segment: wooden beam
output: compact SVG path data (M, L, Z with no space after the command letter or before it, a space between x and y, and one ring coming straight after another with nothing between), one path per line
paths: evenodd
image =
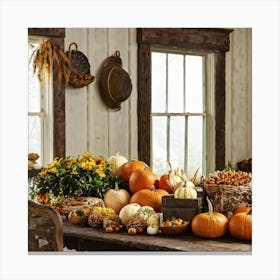
M202 51L218 51L225 52L229 50L230 45L229 34L233 29L206 28L139 28L137 34L137 39L139 44L145 44L165 46L176 48L183 48L187 50L198 49Z
M28 35L44 36L47 37L56 37L65 38L65 28L28 28Z

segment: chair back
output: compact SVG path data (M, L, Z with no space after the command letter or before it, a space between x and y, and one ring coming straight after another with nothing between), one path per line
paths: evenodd
M50 207L43 205L38 204L28 199L28 251L63 251L63 224L62 219L59 213Z

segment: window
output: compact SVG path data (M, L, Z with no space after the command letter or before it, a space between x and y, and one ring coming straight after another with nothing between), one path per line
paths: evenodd
M29 70L29 107L28 111L29 119L29 151L39 152L41 159L41 164L49 163L54 157L65 157L65 81L59 79L57 74L58 66L54 61L52 69L53 76L42 88L33 75L30 67ZM64 50L64 46L65 28L28 28L28 34L29 56L31 55L31 51L44 39L51 39L54 45Z
M207 133L207 118L214 119L210 117L214 108L207 108L208 103L206 98L210 99L212 94L211 89L206 87L206 64L209 60L206 54L180 52L152 49L151 58L152 71L151 76L152 89L151 104L151 148L152 152L151 159L151 163L153 170L156 174L162 174L166 172L167 166L167 162L170 162L174 168L178 167L182 168L190 174L193 174L198 167L202 175L206 165L206 140L212 144L207 147L213 146L214 141L210 138L211 133Z
M229 33L233 30L217 28L138 28L137 32L138 54L138 158L151 165L156 173L161 174L166 171L168 161L179 167L184 167L187 174L191 174L200 166L200 175L204 175L215 170L224 168L225 164L225 54L229 49Z
M32 56L33 52L38 48L45 38L39 37L29 36L28 44L29 58L29 66L28 103L28 153L34 152L38 153L40 157L37 162L42 165L45 165L51 161L53 157L53 142L52 138L53 124L53 113L52 86L51 88L52 79L45 81L44 85L40 85L38 78L33 72L33 60L34 56Z

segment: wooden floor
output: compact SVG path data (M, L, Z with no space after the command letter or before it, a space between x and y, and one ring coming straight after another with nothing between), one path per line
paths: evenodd
M74 249L78 251L163 251L186 252L195 252L199 253L208 252L214 252L243 253L252 254L252 246L251 242L235 240L228 235L222 238L216 239L204 239L193 236L191 232L189 232L184 235L174 237L166 236L159 234L155 236L150 236L146 234L129 235L125 232L115 233L106 233L103 229L99 229L88 227L83 227L71 224L65 220L63 227L64 235L64 246L70 249Z

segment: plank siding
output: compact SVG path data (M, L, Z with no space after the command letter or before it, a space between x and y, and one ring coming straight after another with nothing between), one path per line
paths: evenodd
M65 128L67 137L66 138L66 155L79 155L83 153L88 150L87 139L87 110L88 112L87 103L87 87L79 88L74 88L69 85L66 88L66 94L65 98L66 108L66 126ZM76 28L74 29L66 29L65 50L68 50L69 45L73 42L77 43L78 47L78 50L82 52L86 55L88 54L87 41L87 30L82 28Z

